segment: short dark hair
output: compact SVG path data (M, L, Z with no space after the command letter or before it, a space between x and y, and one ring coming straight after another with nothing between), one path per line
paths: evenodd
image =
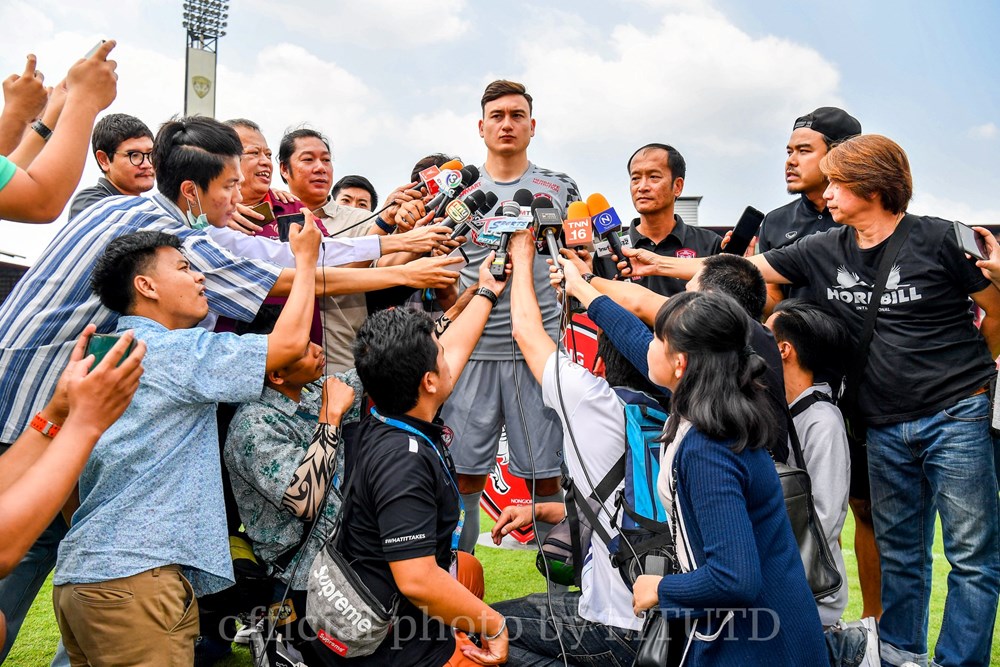
M851 350L849 333L842 321L824 311L818 305L799 299L788 299L779 302L775 308L772 329L777 342L789 342L796 351L800 365L807 370L836 386L845 373L846 360Z
M672 180L686 177L686 163L682 155L673 147L669 145L660 143L649 143L637 149L630 157L627 163L627 170L631 175L631 163L638 154L643 151L656 149L665 151L667 154L667 166L671 173Z
M123 315L129 313L135 304L134 278L147 269L155 257L157 249L161 247L181 248L181 240L177 236L157 231L140 231L115 238L106 246L102 254L96 261L91 274L91 288L106 308Z
M113 113L105 116L96 123L92 135L92 151L96 159L97 150L103 151L111 158L113 154L124 141L135 138L147 137L152 139L153 135L148 126L139 119L131 115L120 113Z
M198 116L169 120L160 129L155 138L152 159L159 191L171 201L176 201L180 195L180 186L186 180L193 180L202 190L207 189L211 181L221 174L226 165L226 158L242 156L242 144L234 129L214 119Z
M664 393L648 380L614 345L602 330L598 335L596 356L604 360L605 372L605 380L613 387L621 387L644 392L653 396L662 397Z
M671 353L684 353L687 357L686 369L671 397L672 412L664 431L663 441L673 440L680 418L689 420L697 430L712 438L731 441L731 449L736 452L763 447L768 449L777 444L780 421L761 378L767 369L766 362L749 347L751 321L742 307L730 296L717 292L683 292L672 297L661 307L655 320L654 333L658 339L667 341Z
M347 175L337 181L334 185L331 192L331 196L335 199L342 189L353 187L360 188L367 191L370 195L371 199L371 206L373 211L377 209L378 196L372 183L365 177L358 175Z
M374 313L367 318L359 330L353 344L355 364L359 377L367 392L379 410L389 414L403 414L415 406L419 398L420 385L425 374L437 370L438 349L434 336L434 323L425 313L412 311L404 308L392 308Z
M290 159L295 150L296 143L298 139L309 138L315 138L321 140L330 152L330 144L328 138L318 131L310 128L301 127L290 131L286 131L280 142L278 154L279 166L283 167L290 172ZM282 175L282 181L287 184L286 178Z
M244 118L236 118L224 121L224 124L235 129L240 128L245 128L262 134L260 126L254 121Z
M705 258L698 276L701 291L711 291L724 293L734 298L754 320L760 321L766 304L767 294L766 283L760 271L746 258L734 254L719 253Z
M253 320L249 323L236 320L233 325L233 330L237 335L254 334L269 335L273 330L281 313L282 307L280 304L265 303L261 305Z
M507 95L519 95L525 98L529 107L529 116L533 111L533 100L523 84L507 80L496 80L487 85L481 99L481 107L484 114L486 104Z
M447 162L454 159L443 153L435 153L420 159L414 166L410 175L410 183L418 181L420 172L429 167L434 166L440 167Z

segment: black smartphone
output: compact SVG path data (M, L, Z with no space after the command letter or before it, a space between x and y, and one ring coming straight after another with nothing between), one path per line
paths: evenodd
M294 213L275 217L280 241L285 242L289 242L289 231L292 224L304 225L304 213Z
M957 241L960 247L964 252L977 259L981 260L985 260L989 258L989 253L986 246L985 239L968 226L956 220L953 225Z
M719 252L731 254L743 255L746 251L754 237L757 233L765 216L762 212L751 206L747 206L733 230L729 243Z
M93 334L88 341L86 355L93 355L95 359L90 369L91 371L98 365L120 338L118 335L106 334ZM135 345L134 339L127 349L125 354L116 365L120 365L131 353Z

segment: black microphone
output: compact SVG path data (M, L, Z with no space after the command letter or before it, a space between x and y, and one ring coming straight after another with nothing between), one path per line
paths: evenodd
M431 201L426 204L425 210L435 212L433 217L439 217L442 213L445 206L458 197L460 193L477 181L479 180L479 170L473 165L467 165L461 169L461 181L453 189L439 192Z
M531 204L532 213L536 229L536 237L537 241L536 248L539 254L552 256L554 261L560 256L559 250L563 245L560 238L562 231L562 220L552 201L548 197L539 196L534 199Z
M491 192L485 193L478 190L468 195L465 200L457 200L446 207L449 219L445 224L454 223L453 230L450 239L454 240L468 233L472 226L472 221L482 217L484 212L488 211L496 203L497 197ZM462 208L454 206L461 203L468 213L463 215ZM461 217L455 217L457 213Z
M506 280L507 275L505 269L508 258L507 249L511 233L503 231L500 235L499 247L490 268L491 275L498 280ZM501 214L505 217L516 217L520 215L522 207L532 205L532 193L528 190L523 188L516 191L511 201L504 202Z

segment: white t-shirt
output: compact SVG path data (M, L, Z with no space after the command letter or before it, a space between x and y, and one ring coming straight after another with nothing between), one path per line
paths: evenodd
M558 413L564 426L564 459L578 492L583 497L588 496L625 452L626 442L624 409L621 401L607 382L574 363L563 353L553 353L546 363L542 384L543 403ZM582 569L579 615L589 621L639 631L643 622L633 614L632 594L625 585L617 569L611 564L608 548L595 533ZM605 530L613 536L618 532L611 528L609 516L614 513L614 497L624 485L624 480L604 503L608 513L600 512L599 519ZM556 381L556 357L559 361L559 386ZM576 448L571 440L570 428L576 437ZM581 461L586 461L586 475Z

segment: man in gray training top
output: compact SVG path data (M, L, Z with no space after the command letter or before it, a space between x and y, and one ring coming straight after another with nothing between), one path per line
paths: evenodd
M505 293L492 313L479 342L441 415L455 433L453 456L460 489L467 512L460 548L471 552L479 535L479 514L477 508L488 474L493 470L501 428L506 428L511 474L527 479L534 478L536 501L543 502L559 493L562 455L562 430L556 413L543 405L541 390L512 341L509 294ZM522 188L551 199L562 215L570 202L581 199L575 180L562 173L540 168L528 160L527 149L535 130L531 97L521 83L499 80L487 85L481 101L483 116L478 129L487 149L487 159L480 169L480 179L461 196L478 189L496 194L500 202L512 199L515 192ZM556 340L561 310L548 286L548 267L543 256L534 258L535 283L546 332ZM462 271L460 291L477 281L477 269L489 250L470 243L465 246L470 264Z

